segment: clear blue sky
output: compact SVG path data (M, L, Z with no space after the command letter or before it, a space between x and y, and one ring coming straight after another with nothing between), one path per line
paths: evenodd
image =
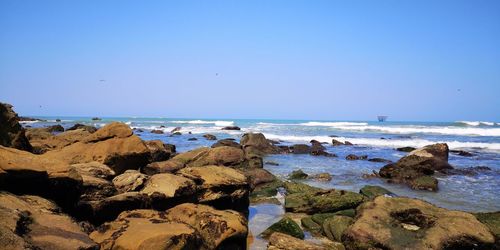
M1 0L0 5L0 101L12 103L21 115L146 116L205 118L270 118L348 120L373 120L377 114L387 114L394 120L451 121L456 120L477 120L500 121L500 0L406 1L276 1L270 0L254 1L51 1Z

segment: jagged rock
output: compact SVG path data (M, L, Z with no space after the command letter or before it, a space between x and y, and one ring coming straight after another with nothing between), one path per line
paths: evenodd
M360 194L364 195L370 199L372 199L378 196L383 195L393 195L393 193L383 187L367 185L360 189Z
M97 244L91 240L78 224L73 221L70 217L60 213L60 209L55 204L48 200L35 196L18 196L5 192L0 192L0 233L0 244L2 249L97 249Z
M268 141L262 133L247 133L242 136L240 143L246 151L250 148L251 148L262 155L269 154L276 154L280 152L280 149Z
M196 187L195 182L184 177L166 173L162 173L151 176L140 192L150 196L153 208L163 210L169 207L172 207L183 202L195 202Z
M390 179L391 182L400 183L405 183L416 189L429 190L433 191L437 190L437 179L431 176L436 171L441 171L452 168L448 163L448 152L449 150L447 145L443 143L439 143L437 144L429 145L417 150L412 151L407 155L401 158L398 162L384 166L379 170L379 175L384 178Z
M247 220L240 213L230 210L217 210L209 206L185 203L168 210L165 215L165 218L172 221L185 223L195 228L200 235L203 241L203 248L208 249L243 249L246 244L246 240L248 231L247 226Z
M223 139L218 141L211 146L213 148L224 146L234 147L237 148L241 149L243 147L240 144L231 139Z
M138 249L149 249L153 250L160 249L199 249L202 245L201 237L194 228L184 223L171 221L164 218L164 212L160 212L152 210L135 210L121 213L118 218L114 221L106 223L90 234L90 238L100 244L100 248L104 250L119 249L129 250Z
M383 246L388 249L492 249L495 239L486 226L481 223L471 214L463 212L447 210L417 199L378 196L373 201L365 203L358 208L358 214L353 225L347 229L342 237L344 243L348 249L365 249Z
M90 162L95 161L106 164L110 167L118 174L122 173L128 169L137 169L143 167L149 162L150 152L143 141L133 133L131 129L126 124L114 122L107 125L95 132L82 139L82 141L77 142L60 149L50 151L44 154L45 156L55 158L70 164Z
M175 152L175 145L167 144L164 143L160 140L153 140L151 141L146 141L145 144L148 149L150 152L150 162L165 161L169 159Z
M346 141L345 140L344 145L348 146L352 146L354 144L348 141Z
M295 238L304 239L304 233L298 224L292 219L288 217L284 217L279 221L273 224L269 227L263 232L262 231L261 236L266 238L270 236L272 234L276 232L282 233L295 237Z
M4 103L0 103L0 145L8 147L12 147L21 150L32 151L32 147L25 135L25 131L23 127L19 123L19 118L17 114L12 110L12 105Z
M215 135L209 134L204 134L203 137L208 140L217 140L217 137Z
M133 191L137 191L141 190L148 179L148 176L145 175L136 170L128 170L123 173L115 177L112 181L117 190L121 193L129 192Z
M293 180L294 179L306 179L308 176L308 174L304 173L300 168L299 170L295 170L289 175L289 179Z
M224 209L229 209L242 210L248 208L249 200L249 191L250 187L245 175L239 171L231 168L219 166L204 166L202 167L187 167L178 171L179 174L194 181L197 185L197 198L199 203L211 205L217 208Z

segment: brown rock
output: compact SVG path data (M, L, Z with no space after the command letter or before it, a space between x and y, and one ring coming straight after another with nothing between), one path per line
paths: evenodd
M172 207L183 202L195 202L196 187L195 182L184 177L166 173L152 175L140 192L148 195L151 199L153 208L163 210L169 207Z
M146 141L145 144L148 149L150 152L150 162L165 161L169 159L175 152L175 145L168 145L164 143L160 140L153 140L151 141Z
M2 249L95 249L98 247L77 224L69 217L60 213L60 209L55 204L48 200L35 196L17 196L4 192L0 192L0 233L0 243Z
M179 161L172 159L171 160L156 162L151 163L145 166L142 171L146 174L151 175L162 173L175 173L176 171L185 167L185 164L180 161Z
M145 175L136 170L127 170L122 174L117 176L113 179L113 183L117 190L121 193L134 191L138 191L142 189L148 178L149 177Z
M19 123L19 118L17 114L13 110L11 104L0 103L0 145L8 147L11 147L22 150L31 151L32 149L31 145L27 139L25 135L25 131L23 127Z
M211 205L220 209L230 209L241 210L248 209L249 201L249 190L250 188L245 175L239 171L231 168L219 166L205 166L201 167L187 167L178 171L178 174L195 181L198 185L197 198L199 203Z
M230 210L216 210L209 206L185 203L177 206L167 211L165 216L168 220L185 223L193 227L199 232L204 243L202 248L209 249L240 249L246 245L247 231L247 220L240 213Z
M262 133L247 133L242 136L240 143L246 151L247 148L252 147L262 155L267 154L276 154L280 152L281 150L277 147L268 141Z
M344 246L340 243L335 243L333 242L327 245L321 245L313 242L302 240L292 236L283 233L275 232L269 238L269 243L267 249L270 250L345 250Z
M348 249L367 249L382 246L388 249L492 249L495 239L486 226L480 223L472 214L440 208L420 200L407 198L394 198L379 196L372 201L365 203L358 208L356 220L344 233L342 238Z
M223 139L218 141L211 146L213 148L224 146L228 146L238 148L240 148L241 150L242 146L240 144L231 139Z

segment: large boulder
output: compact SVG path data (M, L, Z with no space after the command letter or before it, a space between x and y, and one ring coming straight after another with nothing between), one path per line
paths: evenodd
M166 173L162 173L151 176L140 192L150 196L153 208L161 210L174 206L183 202L195 201L196 187L194 181L184 177Z
M81 227L68 216L60 213L60 209L51 201L35 196L17 196L4 192L0 192L0 233L0 244L2 249L97 249L97 244L91 240Z
M247 210L249 203L249 193L250 187L246 177L243 173L235 169L219 166L205 166L201 167L190 167L184 168L178 171L179 174L194 181L197 185L197 199L199 203L211 205L217 208L224 209Z
M0 103L0 145L8 147L11 147L22 150L31 151L32 147L25 135L25 131L23 127L19 123L19 118L17 114L13 110L11 105L4 103Z
M268 141L262 133L247 133L242 136L240 143L246 151L250 148L252 148L256 151L263 155L266 154L276 154L280 152L281 151L278 147L273 145L270 141Z
M348 191L340 190L322 190L316 191L313 189L307 190L301 189L302 191L288 194L285 198L285 210L292 212L302 212L310 214L321 213L334 212L347 209L355 208L364 201L364 196L360 194Z
M103 127L94 133L87 136L80 141L67 146L61 149L50 151L44 154L48 157L56 158L64 162L71 164L95 161L105 164L112 168L118 175L128 169L137 169L143 167L149 162L150 156L150 151L142 140L133 134L132 130L126 125L122 123L114 122Z
M72 207L80 195L82 182L82 178L80 174L74 170L66 163L54 158L47 157L44 155L37 155L24 151L0 146L0 189L9 191L18 194L33 194L54 200L61 206L65 208Z
M164 143L160 140L154 140L150 141L146 141L145 144L149 150L150 152L150 162L165 161L169 159L175 152L175 146L170 144L166 144Z
M145 174L152 175L162 173L173 173L180 169L184 168L185 164L180 161L175 160L170 160L156 162L153 162L146 165L142 170Z
M33 128L28 130L27 128L26 135L33 147L33 153L42 154L48 151L56 149L60 149L67 146L82 140L86 137L91 134L91 133L82 129L72 130L61 133L54 135L50 132L45 129L41 128Z
M168 220L164 217L164 212L160 212L152 210L134 210L121 213L116 220L104 224L95 231L90 234L90 238L97 242L102 250L121 249L125 250L144 249L158 250L163 249L199 249L202 245L202 241L200 236L196 229L182 222L175 222Z
M449 150L447 144L443 143L436 143L438 144L429 145L417 150L412 151L395 163L388 164L380 169L379 174L381 177L386 178L395 183L405 183L414 189L436 191L438 181L432 176L435 171L442 171L453 168L448 163L448 156Z
M168 210L165 215L165 218L172 221L185 223L196 229L201 236L203 243L203 248L208 249L243 249L246 244L247 235L248 231L246 218L239 213L231 210L217 210L209 206L185 203Z
M481 223L471 214L464 212L447 210L417 199L403 198L395 198L379 196L372 201L359 206L356 221L344 233L342 238L348 249L368 249L382 246L387 249L492 249L495 239L486 226Z

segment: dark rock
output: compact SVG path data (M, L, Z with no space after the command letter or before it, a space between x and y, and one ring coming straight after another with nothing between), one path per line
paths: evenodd
M0 145L1 145L27 151L32 151L32 147L25 134L25 130L19 123L19 118L17 114L13 110L11 104L0 103Z
M449 169L454 169L448 163L448 145L439 143L437 144L429 145L417 150L412 151L407 155L401 158L398 162L389 164L380 169L379 174L382 178L386 178L395 183L405 183L415 189L437 191L437 179L431 176L436 171L445 171Z
M371 158L367 160L371 162L386 163L392 163L392 161L386 159L380 158Z
M147 165L142 169L143 173L147 174L148 175L153 175L161 173L174 173L179 170L185 167L185 164L179 161L175 160L168 160L166 161L152 162Z
M63 127L60 125L54 125L44 128L49 132L64 132L64 127Z
M103 119L97 117L93 117L91 120L95 121L99 121Z
M330 190L310 191L306 191L302 188L299 192L288 194L285 198L285 210L292 212L302 212L310 214L319 213L334 212L347 209L355 208L364 201L364 196L353 192L341 190Z
M257 186L263 184L272 182L276 180L276 177L268 171L264 169L260 168L255 168L251 169L248 169L243 172L246 177L248 178L250 185L251 189L253 189Z
M336 157L336 155L332 154L329 153L325 151L327 149L319 142L314 140L311 142L312 146L311 144L310 154L316 156L325 156Z
M346 160L365 160L369 157L367 155L363 155L359 156L352 154L350 154L346 156Z
M88 132L93 133L97 131L97 127L96 129L95 127L82 124L78 124L78 123L67 129L67 131L68 131L80 129L82 129Z
M290 147L292 151L293 154L307 154L311 153L311 147L309 145L303 144L296 144Z
M354 144L350 143L352 142L346 141L345 140L344 145L348 146L352 146Z
M225 127L224 127L220 130L241 130L241 128L237 126L227 126Z
M150 133L157 134L163 134L165 133L161 130L151 130Z
M323 224L323 231L327 237L331 240L336 241L341 241L342 234L343 234L346 229L354 222L354 219L350 217L344 216L340 216L336 215L326 219Z
M178 132L183 128L179 127L175 127L173 130L172 129L170 133L172 133L172 134L176 132Z
M217 140L216 136L211 134L205 134L202 136L208 140Z
M441 173L449 175L461 175L474 176L479 174L480 173L491 171L491 168L490 168L486 166L478 166L474 167L460 168L448 169L442 170Z
M406 152L410 152L416 149L417 148L411 147L401 147L396 149L397 151Z
M199 139L192 137L194 138L189 138L188 141L196 141Z
M175 145L162 143L164 142L160 140L154 140L150 141L145 141L145 144L150 152L150 162L164 161L169 159L175 152Z
M266 161L265 164L268 165L275 166L279 166L279 163L270 161Z
M335 139L332 139L332 142L333 146L340 146L345 144Z
M460 150L451 150L448 152L455 154L460 155L458 156L471 157L475 155L471 153L466 151Z
M265 137L262 133L247 133L242 136L240 143L246 151L250 150L254 152L254 154L264 155L267 154L275 154L280 152L280 149L271 143Z
M173 136L177 136L182 135L182 133L177 131L177 132L172 133L171 135Z

